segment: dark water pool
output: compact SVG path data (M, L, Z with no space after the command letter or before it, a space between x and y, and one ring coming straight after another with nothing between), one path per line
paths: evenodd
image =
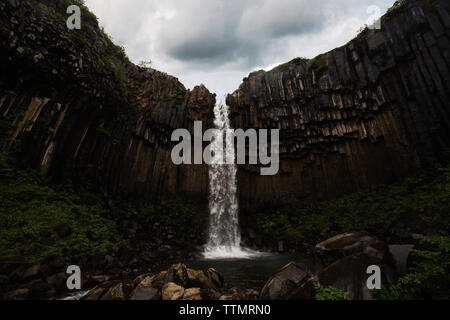
M268 279L272 275L285 265L292 261L298 263L306 264L312 270L312 258L305 255L288 255L270 254L270 255L247 259L228 259L206 260L196 260L187 262L186 265L190 268L197 269L214 268L222 274L224 278L224 285L225 289L233 287L248 288L260 290Z

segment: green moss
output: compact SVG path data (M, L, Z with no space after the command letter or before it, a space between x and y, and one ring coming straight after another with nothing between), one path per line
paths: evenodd
M136 206L128 210L134 213L138 219L146 221L147 226L157 223L164 227L169 227L176 231L177 239L178 240L187 245L192 241L192 235L197 233L197 235L208 228L209 216L209 212L208 207L195 201L183 198L164 199L151 204L145 204Z
M315 296L316 300L350 300L350 298L349 293L338 289L332 286L326 287L321 286L318 282L314 285L315 291Z
M5 153L0 153L0 259L8 259L19 256L24 258L30 263L37 263L51 256L61 256L69 263L83 264L90 254L105 253L109 246L122 244L123 240L118 234L115 222L107 218L107 211L99 202L95 205L84 205L77 194L66 192L57 192L43 183L37 173L30 169L18 170L13 165L14 160ZM66 225L72 230L71 234L64 238L60 238L55 230L59 225ZM89 238L99 239L100 243L95 245Z

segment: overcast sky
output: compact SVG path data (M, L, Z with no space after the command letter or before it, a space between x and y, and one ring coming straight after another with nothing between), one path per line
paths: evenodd
M203 83L222 100L225 94L233 92L250 72L261 69L269 70L277 65L291 60L296 57L310 58L344 44L356 36L358 29L375 15L380 16L393 4L395 0L86 0L87 6L97 15L100 23L116 44L124 46L128 55L133 62L138 63L143 60L151 60L153 68L163 71L178 78L188 89ZM366 12L371 4L379 7L379 12Z

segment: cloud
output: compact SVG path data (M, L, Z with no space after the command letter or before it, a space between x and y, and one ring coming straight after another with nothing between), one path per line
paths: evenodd
M369 5L378 5L382 14L393 4L394 0L210 0L128 0L86 0L87 5L99 18L101 23L116 43L124 46L132 61L153 60L153 67L178 77L188 87L203 83L221 96L236 89L244 76L254 69L268 68L290 60L298 56L311 57L342 45L356 35L356 30L368 21L369 15L366 11Z

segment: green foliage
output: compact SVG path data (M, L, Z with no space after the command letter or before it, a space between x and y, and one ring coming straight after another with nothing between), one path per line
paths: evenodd
M67 192L57 192L44 185L37 173L29 169L19 170L13 167L13 159L4 153L0 153L0 259L7 259L19 256L25 257L29 263L37 263L50 256L61 256L67 261L83 265L89 254L106 253L108 247L122 243L123 241L117 232L115 222L105 217L108 211L99 204L87 206L82 203L78 195ZM72 230L71 235L61 239L55 230L60 225L66 225ZM97 239L99 243L94 243L89 239Z
M337 234L352 231L365 231L381 237L394 237L400 233L421 233L425 229L431 229L437 232L448 232L450 228L450 218L448 212L450 212L450 166L438 170L437 176L406 179L404 182L387 186L376 186L364 192L355 193L335 200L312 203L302 203L297 206L284 207L275 211L269 211L265 210L251 214L256 220L257 227L267 239L278 239L282 236L307 247Z
M319 75L326 71L328 68L328 56L326 53L324 54L319 55L310 61L311 65L310 64L311 71L317 72L315 73L318 75Z
M350 296L349 296L348 292L343 291L336 288L332 286L326 287L321 286L318 282L314 284L315 292L315 296L316 300L350 300Z
M154 223L158 223L164 227L170 227L176 230L177 239L187 243L192 240L192 234L198 234L207 229L209 218L209 211L207 207L196 202L179 198L181 199L162 200L153 204L149 204L141 206L136 206L133 210L138 219L145 220L145 225L153 225Z
M71 5L76 5L80 6L82 18L81 21L81 30L72 30L67 32L68 39L74 43L75 48L81 52L87 57L84 64L86 67L91 60L95 64L89 71L93 70L98 78L105 78L103 91L106 96L119 105L118 101L122 102L130 100L134 95L128 86L128 73L126 69L126 65L131 63L125 51L124 47L115 45L108 34L104 30L99 28L96 16L84 5L84 1L80 0L42 0L44 1L28 0L33 3L43 17L51 17L56 25L65 26L68 16L66 12L67 7ZM96 44L103 43L100 45Z
M275 68L280 69L287 69L289 66L294 65L299 65L304 64L308 62L308 59L303 57L298 57L286 63L281 64Z
M383 17L383 19L389 19L400 14L403 10L412 0L396 0L392 7L388 9L386 13ZM430 0L427 0L427 2L428 4Z
M376 293L377 298L383 300L415 300L430 299L435 300L439 299L446 300L450 300L450 237L438 237L426 237L422 239L419 245L419 249L412 249L411 254L413 262L406 275L400 278L397 283L388 288L385 288Z

